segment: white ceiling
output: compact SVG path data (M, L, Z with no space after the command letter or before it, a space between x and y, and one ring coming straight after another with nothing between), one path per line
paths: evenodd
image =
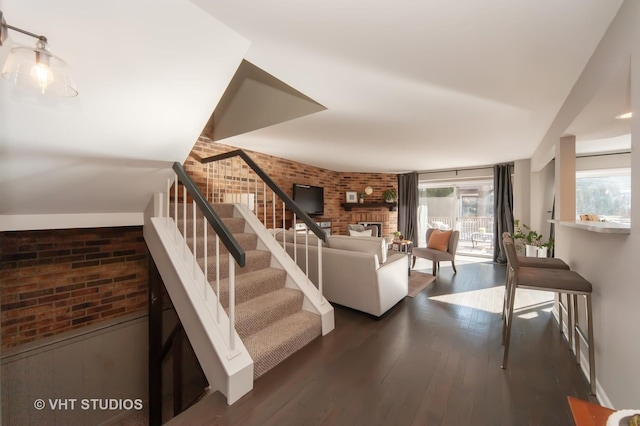
M432 0L391 2L379 0L305 2L295 1L268 2L192 0L252 42L246 59L327 107L326 111L228 139L226 143L340 171L375 171L394 172L476 166L531 157L618 9L622 1L592 1L486 0L471 2Z
M0 5L8 24L46 36L53 54L58 55L72 66L79 94L76 98L49 98L24 92L0 79L0 215L96 214L100 213L121 214L143 211L154 192L164 188L173 162L185 160L246 52L249 42L192 3L183 0L86 2L82 0L3 0ZM35 46L34 39L10 30L10 41L0 48L0 64L4 62L12 46L19 45ZM0 230L11 228L2 224L8 217L0 217Z
M79 97L58 100L27 95L0 80L0 215L13 215L142 212L153 191L162 187L172 161L184 161L243 58L327 107L325 111L227 139L226 143L338 171L395 172L478 166L531 157L618 9L622 1L480 0L472 2L429 0L391 2L379 0L327 0L320 2L223 0L115 0L103 3L79 0L0 0L7 23L48 37L52 51L73 66ZM33 45L31 38L9 31L11 41L0 48L2 64L13 44Z
M630 98L630 56L622 64L611 64L611 73L592 99L566 130L566 134L576 135L576 151L580 154L610 152L631 151L630 119L615 119L616 115L631 111Z

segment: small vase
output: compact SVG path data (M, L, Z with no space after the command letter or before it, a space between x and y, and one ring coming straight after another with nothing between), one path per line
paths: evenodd
M359 201L360 204L363 204L364 202L364 198L360 198Z

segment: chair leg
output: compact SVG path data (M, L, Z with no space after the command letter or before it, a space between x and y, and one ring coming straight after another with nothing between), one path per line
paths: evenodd
M588 346L589 350L590 381L590 391L592 395L596 396L596 387L595 354L595 345L593 327L592 304L591 294L586 294L586 305L588 328L588 336L589 342Z
M434 277L435 275L436 277L437 271L438 262L434 260L433 263L433 269L432 273Z
M505 311L507 304L507 297L509 289L509 283L510 269L507 265L505 284L505 287L503 300L503 304L501 318L504 319L505 315Z
M417 259L416 256L411 256L413 257L412 262L412 267L410 268L414 269L415 268L416 260Z
M580 337L578 332L579 320L578 301L578 297L575 293L573 296L573 309L574 313L573 320L573 326L574 344L577 364L580 365ZM567 296L570 297L570 295Z
M502 340L501 342L504 347L505 341L505 332L507 324L506 325L507 320L508 298L508 294L510 291L508 284L505 287L505 293L503 302L502 323Z
M458 273L457 272L454 260L452 260L451 263L452 263L452 267L454 271L454 273Z
M567 293L567 313L568 335L568 340L569 350L572 351L573 349L573 337L574 333L570 326L571 326L573 316L572 315L573 304L571 300L572 296L571 294ZM576 308L577 310L577 305Z
M501 367L502 369L506 369L508 360L510 337L512 326L513 316L513 312L515 297L515 291L518 283L512 282L510 286L509 299L508 307L508 311L506 315L506 330L504 330L504 338L503 336L504 350L503 361Z
M564 332L563 327L563 303L562 299L563 293L558 292L558 296L559 300L558 309L559 322L560 330L560 340L562 340L562 336ZM571 331L568 327L568 332L570 333Z

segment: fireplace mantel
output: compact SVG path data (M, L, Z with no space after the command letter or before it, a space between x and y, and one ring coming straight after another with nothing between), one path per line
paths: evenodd
M382 202L366 202L364 203L342 203L341 205L346 211L350 211L354 208L387 208L391 211L397 211L397 202L392 203Z

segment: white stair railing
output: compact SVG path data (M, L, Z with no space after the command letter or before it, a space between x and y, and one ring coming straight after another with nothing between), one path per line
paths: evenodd
M244 205L259 219L266 228L271 229L271 234L278 242L280 233L282 237L280 242L286 251L287 244L286 229L293 228L294 235L298 232L295 225L300 218L306 227L300 232L304 232L305 273L309 284L314 285L309 276L309 233L313 232L319 237L317 242L318 288L322 301L322 242L327 239L325 234L306 213L299 209L291 199L242 151L238 150L233 152L201 160L206 167L202 167L206 176L207 189L206 193L211 195L210 203L232 203ZM292 238L294 262L298 263L298 238ZM258 189L262 180L262 192ZM276 208L281 203L281 209ZM292 220L288 223L288 216Z
M160 213L164 217L168 232L174 234L176 246L182 253L181 258L185 266L190 272L195 283L203 283L196 286L197 294L204 300L212 318L221 332L228 347L227 359L231 359L240 353L236 350L235 309L235 281L237 261L230 248L228 256L228 313L226 317L220 313L224 310L220 298L220 236L212 230L209 220L196 202L199 193L191 193L187 190L193 191L195 184L182 182L178 174L174 172L174 179L168 179L166 193L161 194L160 205L166 206ZM215 278L210 278L208 243L210 231L215 233ZM203 248L203 264L201 268L198 262L198 248L200 238ZM198 212L201 212L203 231L201 237L197 233L198 219ZM191 204L191 214L189 218L187 209L189 193L192 198ZM173 186L173 217L171 217L170 199L172 194L171 186ZM180 199L178 185L183 185L182 195ZM191 235L191 249L188 243L188 235ZM228 327L224 323L228 317ZM190 228L186 228L190 219ZM182 229L178 226L182 220ZM244 252L242 252L242 260L244 260ZM237 248L240 247L234 239ZM182 204L182 209L177 208ZM213 289L210 283L214 283Z

